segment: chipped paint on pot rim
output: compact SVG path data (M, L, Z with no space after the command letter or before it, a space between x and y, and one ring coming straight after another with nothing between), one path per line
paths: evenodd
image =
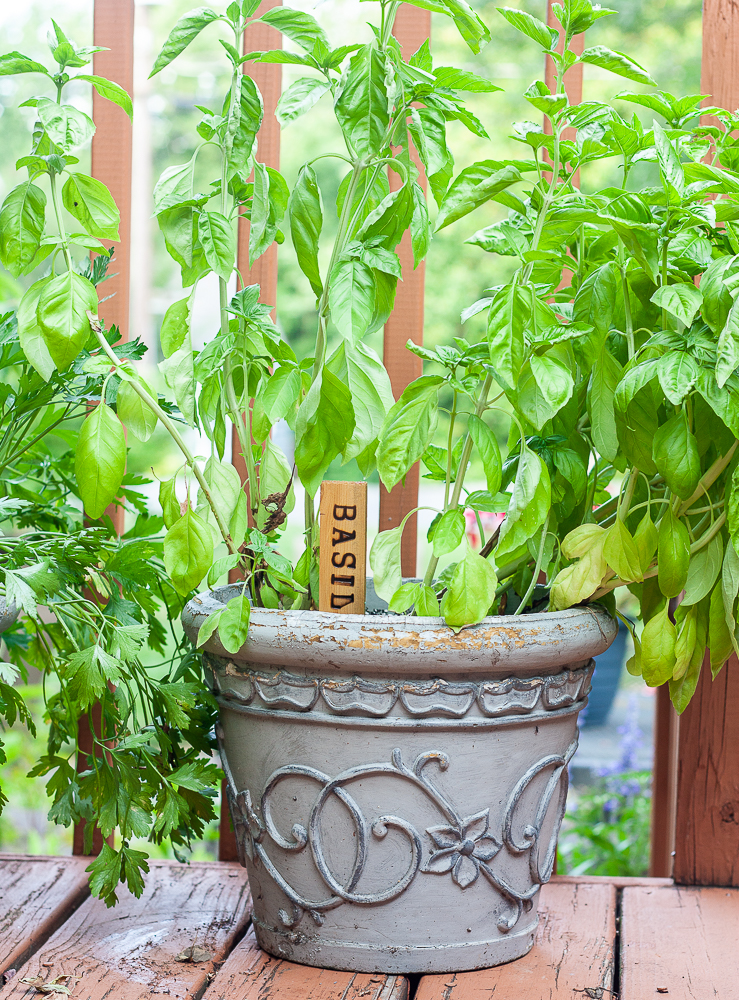
M316 611L289 611L253 608L247 641L236 656L228 653L215 635L207 642L208 651L245 663L288 668L297 674L331 670L339 674L359 672L369 677L400 672L411 677L453 676L474 671L489 677L528 676L558 672L566 666L583 665L609 647L617 632L617 624L600 605L520 616L492 616L455 634L441 618L375 614L347 615ZM181 618L186 632L193 643L204 620L239 592L239 585L232 585L199 594L188 603Z

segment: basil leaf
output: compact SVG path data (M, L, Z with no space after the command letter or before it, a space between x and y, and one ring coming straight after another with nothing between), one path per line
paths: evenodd
M715 677L731 655L733 651L732 632L727 625L723 595L723 582L720 578L712 590L710 601L708 638L712 673Z
M182 515L180 504L175 492L176 480L176 476L168 480L164 480L160 481L159 490L159 500L162 510L164 523L167 528L171 528Z
M322 96L331 90L330 81L307 77L303 77L293 82L282 94L276 106L275 115L281 126L285 127L307 112L319 101Z
M306 163L300 170L289 200L289 212L291 235L300 268L308 279L316 296L321 296L323 289L318 260L319 241L323 222L323 211L320 190L313 167Z
M522 442L514 486L506 517L501 527L495 558L499 567L504 556L514 551L531 538L544 522L551 506L551 487L549 473L541 457Z
M247 594L243 591L239 595L231 599L221 614L218 624L218 633L222 644L229 653L237 654L247 640L251 606Z
M615 423L614 402L617 387L621 379L622 369L619 363L610 353L604 343L593 367L587 398L594 444L601 455L608 461L614 461L618 451L618 440Z
M359 260L340 260L335 266L329 278L329 304L331 316L339 332L351 345L356 345L367 331L374 313L375 299L375 280L372 270Z
M460 545L465 536L465 529L466 525L463 511L457 508L445 511L433 525L429 534L429 539L432 543L434 557L439 557L452 552Z
M254 167L254 191L251 215L249 249L251 266L271 246L277 232L278 225L284 214L288 203L289 193L286 183L279 172L256 161Z
M593 65L634 81L654 86L656 83L646 69L628 56L621 52L612 50L604 46L599 45L586 48L579 57L579 61Z
M671 490L683 500L688 499L696 489L701 475L700 460L696 438L689 429L686 413L682 410L660 427L654 436L652 453L655 465Z
M180 18L171 31L155 62L149 78L157 74L182 52L206 26L219 18L217 14L211 9L206 7L199 7Z
M325 366L320 377L315 380L298 411L296 422L295 464L301 481L311 496L315 495L329 465L342 451L354 431L355 419L350 390Z
M377 465L381 480L388 491L404 478L410 468L424 453L433 436L438 415L437 406L438 389L444 380L439 376L423 376L407 386L400 398L392 407L388 413L381 430L377 452Z
M96 75L78 74L74 80L83 80L91 83L100 96L114 103L123 109L131 121L133 117L133 107L131 98L124 88L112 81Z
M0 261L14 277L18 277L33 261L39 248L44 226L46 198L44 192L30 181L26 181L11 190L5 199L0 210Z
M135 390L130 382L123 381L118 389L116 400L116 406L118 417L127 429L131 431L140 442L145 442L150 438L157 426L158 420L157 416L141 398ZM140 377L138 381L154 400L158 397Z
M660 169L661 178L664 186L669 189L673 189L680 198L685 196L685 179L681 162L678 154L672 142L658 123L654 120L653 125L654 138Z
M13 51L0 56L0 76L18 74L32 72L38 72L48 76L50 75L46 67L17 51Z
M374 588L377 595L389 604L400 587L402 582L401 567L401 549L402 525L395 528L381 531L376 536L371 547L369 559L374 578Z
M735 300L732 305L727 317L725 325L719 336L717 351L717 357L715 373L719 388L723 388L726 382L739 365L739 306Z
M462 170L450 187L442 200L436 222L436 231L440 230L468 214L480 205L492 199L500 192L523 179L518 169L512 165L502 166L496 161L481 161Z
M651 519L649 512L640 520L633 537L638 553L640 566L643 574L647 571L651 565L652 560L658 548L658 533Z
M690 540L687 528L682 520L678 519L668 506L661 520L658 533L658 580L660 589L664 596L670 598L677 597L686 585L690 559Z
M84 144L90 140L95 131L95 126L92 120L87 115L70 105L62 105L43 97L37 101L37 109L40 120L52 142L65 152L73 148Z
M415 604L422 589L421 585L409 582L399 587L394 594L388 605L389 610L401 614L405 613Z
M550 52L556 47L559 37L557 30L545 24L540 20L532 15L522 10L505 7L498 7L497 9L512 26L539 44L545 51Z
M494 433L483 420L473 413L468 419L468 431L473 441L483 465L488 491L493 497L500 491L502 476L502 460L499 446Z
M236 255L236 237L232 223L223 215L214 211L202 211L199 216L198 225L199 238L208 264L213 272L224 281L228 281L233 272Z
M680 606L690 606L698 603L712 591L721 570L724 553L724 545L722 537L718 534L712 538L708 545L691 556L685 587L685 591Z
M530 315L529 297L524 290L517 285L507 285L495 294L488 313L487 337L490 348L490 357L491 363L504 385L511 389L515 387L524 359L524 330Z
M81 173L71 173L66 181L62 190L62 200L65 207L81 224L88 234L101 239L119 240L120 213L106 185L97 179Z
M374 44L367 44L357 51L350 61L334 110L340 126L349 145L359 157L380 153L387 141L386 132L389 124L388 101L385 78L385 57Z
M224 523L229 524L235 511L242 492L241 479L237 470L230 462L221 462L212 455L206 463L203 475L208 486L211 497ZM207 504L204 497L203 502ZM209 504L207 508L210 511Z
M617 516L613 525L607 530L603 546L603 555L606 561L620 579L629 582L640 582L643 578L640 555L636 542L619 516Z
M668 400L674 405L679 405L696 383L699 373L698 367L692 356L684 351L670 351L659 360L657 371L660 385Z
M314 53L317 45L325 49L327 54L330 50L329 42L323 30L313 16L306 12L284 7L274 7L261 16L260 20L272 26L292 40L309 53Z
M43 289L52 279L51 275L33 283L25 293L19 304L17 311L18 337L21 347L28 361L43 379L48 382L56 368L45 342L44 336L38 323L37 314L38 302Z
M327 367L350 388L355 418L354 429L342 452L343 463L355 457L365 477L375 466L375 453L378 439L386 417L395 402L389 377L381 360L375 352L365 344L359 343L354 348L344 341L337 349L327 363Z
M164 540L164 562L167 573L176 592L182 596L186 596L199 585L210 568L213 558L213 541L211 529L189 506L184 515L180 517L168 531Z
M441 613L447 624L457 632L466 625L477 624L487 615L495 599L497 584L497 577L493 564L473 550L468 543L464 558L458 562L441 603Z
M656 687L671 679L675 666L675 650L676 630L668 614L668 606L666 603L662 610L652 617L644 627L641 638L641 663L642 675L649 687Z
M120 421L107 404L99 403L82 423L75 452L75 476L86 513L93 519L99 518L114 500L120 488L125 470L126 456L125 432Z
M659 307L667 311L687 327L691 325L695 316L700 308L702 301L701 290L691 283L677 283L659 287L651 297L650 301Z
M85 345L91 333L87 312L97 313L98 304L97 292L89 280L74 272L68 271L51 279L43 286L38 300L37 319L46 346L52 359L60 371L66 370Z

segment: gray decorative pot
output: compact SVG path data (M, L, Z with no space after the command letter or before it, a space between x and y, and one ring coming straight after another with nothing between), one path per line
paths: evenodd
M456 635L438 618L253 610L247 644L233 657L214 638L205 645L204 664L221 709L219 738L241 861L249 870L257 941L267 952L302 964L367 972L408 973L458 971L498 965L524 955L534 943L539 887L550 878L567 791L567 766L577 747L577 715L587 702L593 657L607 648L617 633L617 625L600 607L518 617L493 617ZM235 586L194 597L182 614L186 632L194 640L201 623L238 591Z
M4 598L0 597L0 633L8 629L16 620L18 616L18 610L14 604L8 605Z

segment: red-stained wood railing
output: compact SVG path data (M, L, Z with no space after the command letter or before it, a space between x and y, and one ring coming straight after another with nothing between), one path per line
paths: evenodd
M282 83L282 68L280 64L245 63L244 70L255 82L262 96L264 107L264 119L258 135L257 159L268 167L280 169L280 127L275 116L275 108L280 96ZM275 242L251 267L249 261L249 221L244 217L239 219L237 263L244 285L260 284L260 300L275 307L277 299L278 249ZM244 53L282 48L282 34L268 24L252 23L244 33ZM224 781L221 794L221 813L219 833L219 861L238 861L237 847L226 796L226 786ZM245 482L247 474L246 465L241 449L238 436L234 428L232 435L232 462ZM257 17L282 4L277 0L264 0L257 11ZM232 573L229 578L233 581L236 577ZM273 307L273 318L276 311Z
M132 173L132 128L130 120L123 109L99 96L93 88L93 119L97 128L92 141L91 174L108 187L120 211L119 241L115 245L115 253L109 268L110 277L104 285L106 301L100 303L100 314L108 328L117 325L122 340L128 340L130 264L131 177ZM134 0L94 0L93 44L107 48L93 56L93 73L118 83L131 95L133 88L133 56ZM93 750L93 738L87 716L83 716L78 723L78 772L87 770L87 757ZM124 514L122 506L112 505L108 511L119 534L124 531ZM73 854L83 854L84 823L75 825L73 837ZM92 854L98 854L102 848L102 836L96 828L93 837ZM93 723L96 728L100 725L100 709L97 705L93 710ZM104 241L109 247L112 241Z
M677 778L674 877L678 883L694 885L739 886L739 663L733 655L714 681L711 677L710 665L705 661L695 696L681 718L677 738ZM706 103L732 110L739 106L739 63L735 55L739 49L739 9L733 0L704 0L701 91L711 97Z
M425 262L421 262L415 270L410 235L407 231L398 248L402 271L402 278L397 287L394 309L385 326L383 359L390 378L394 396L399 398L406 386L422 374L422 360L407 350L406 343L410 339L420 346L423 342L425 270ZM379 531L398 527L405 516L418 505L420 470L417 462L408 473L404 483L398 483L390 493L380 484ZM430 12L403 3L398 11L393 32L400 45L403 56L406 60L430 37L431 19ZM403 575L414 577L417 569L417 514L409 518L404 531L401 546L401 566ZM426 191L427 183L420 160L414 154L413 159L420 171L419 182ZM402 181L395 172L389 171L390 188L397 188Z

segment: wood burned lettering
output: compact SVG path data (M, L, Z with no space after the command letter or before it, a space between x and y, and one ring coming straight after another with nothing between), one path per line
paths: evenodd
M342 588L354 588L356 575L347 573L349 569L356 569L356 555L350 551L332 551L331 562L333 567L341 568L346 567L345 574L331 573L332 592L330 596L330 609L335 610L341 610L350 604L354 603L354 593L336 593ZM352 530L340 528L335 523L333 527L332 546L344 546L351 542L356 542L356 529ZM334 521L356 521L357 515L357 506L334 504L332 513Z
M366 581L366 483L356 482L327 482L322 484L320 509L321 519L320 523L321 551L325 556L321 559L320 594L320 610L344 613L364 614Z

